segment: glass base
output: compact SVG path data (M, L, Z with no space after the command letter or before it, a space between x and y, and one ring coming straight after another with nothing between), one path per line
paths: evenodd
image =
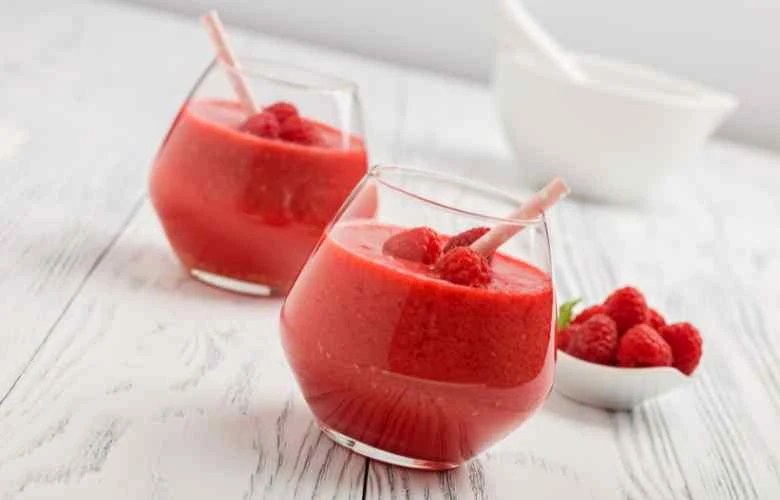
M422 460L410 458L384 451L351 438L332 429L318 420L318 424L323 433L336 443L359 454L369 458L393 465L415 469L433 471L442 471L457 468L460 464L453 463Z
M261 284L244 281L215 274L209 272L196 269L191 269L190 274L196 279L210 286L241 294L263 297L269 297L281 295L271 288Z

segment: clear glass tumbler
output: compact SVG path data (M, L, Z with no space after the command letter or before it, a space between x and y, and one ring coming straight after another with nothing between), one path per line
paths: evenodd
M548 228L544 216L529 221L502 218L518 206L520 200L497 190L455 177L400 167L374 167L352 194L301 271L281 311L281 334L286 355L306 400L323 431L335 441L369 457L402 466L438 470L456 467L510 433L540 407L552 387L555 357L554 313L555 309ZM473 228L484 228L501 224L523 228L486 261L490 282L457 284L442 274L442 256L453 250L446 246L452 236ZM436 261L397 256L385 242L406 230L424 225L434 230ZM404 248L416 249L414 237ZM366 205L376 208L373 214L366 215Z
M207 283L236 291L261 295L286 293L327 224L368 169L360 106L356 86L348 81L276 62L243 57L240 72L215 60L202 74L180 110L159 151L151 172L150 195L171 246L185 268L195 277ZM246 81L261 109L251 114L239 104L228 77L232 71Z

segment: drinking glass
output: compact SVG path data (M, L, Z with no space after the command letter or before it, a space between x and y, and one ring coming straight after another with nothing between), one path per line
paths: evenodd
M516 197L457 177L395 166L373 167L354 191L301 271L283 306L280 324L284 351L305 398L322 430L338 443L371 458L403 466L434 470L455 468L513 431L540 407L552 387L555 358L554 297L549 235L545 215L529 221L503 218L521 203ZM491 276L488 285L457 284L444 279L437 264L401 259L382 247L388 238L410 228L426 226L435 230L443 248L451 236L476 227L490 227L501 224L521 229L488 259ZM367 216L366 205L375 210Z
M151 171L150 195L168 240L182 264L191 275L209 284L235 291L260 295L285 294L328 223L352 190L368 170L361 112L356 85L343 79L272 61L241 57L242 69L238 70L217 60L213 61L197 81L180 110L162 144ZM260 107L282 102L294 104L303 119L296 124L317 140L305 141L279 135L294 130L279 117L274 133L248 131L249 118L254 115L241 106L230 83L230 73L244 79Z

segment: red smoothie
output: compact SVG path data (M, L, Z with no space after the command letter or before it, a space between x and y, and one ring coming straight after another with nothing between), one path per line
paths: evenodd
M367 171L367 157L363 142L326 125L303 119L316 129L321 140L317 145L307 145L256 136L238 129L247 117L234 102L196 99L183 107L161 149L153 168L150 187L151 197L173 249L188 270L198 270L240 280L266 285L278 293L286 292L327 225L351 191ZM374 208L365 207L369 215Z
M383 242L403 229L369 222L347 223L332 228L299 277L284 306L281 317L282 337L287 357L314 414L324 426L366 444L408 458L457 465L469 459L513 430L542 404L553 384L554 346L552 334L553 294L550 276L534 266L498 253L492 259L492 281L485 287L460 286L438 278L431 267L382 254Z

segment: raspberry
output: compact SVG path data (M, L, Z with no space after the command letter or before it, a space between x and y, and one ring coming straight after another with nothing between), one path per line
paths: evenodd
M387 239L383 244L382 251L385 254L402 259L421 263L429 265L435 263L441 255L441 242L437 233L432 229L428 227L416 227L396 234Z
M557 347L558 349L566 351L569 344L572 336L574 335L576 330L581 326L572 324L567 327L561 331L557 332Z
M615 352L618 342L618 332L614 321L608 316L604 314L596 314L583 323L570 326L571 337L565 350L568 354L590 362L608 365L613 363Z
M656 330L660 332L660 329L666 325L666 322L662 315L655 309L649 308L647 318L645 322Z
M292 104L287 102L282 102L280 101L268 106L263 109L263 111L273 114L277 119L281 123L291 116L298 116L298 111L296 107Z
M617 351L617 364L622 367L643 367L670 366L672 362L672 351L670 346L659 333L647 324L639 324L629 329L620 339Z
M318 145L323 142L316 128L311 123L306 121L297 115L292 115L287 117L281 124L279 133L279 137L285 141L305 145Z
M249 133L256 136L261 137L275 139L279 137L280 129L279 123L276 117L271 113L263 111L250 116L240 127L240 131Z
M475 227L457 234L448 240L444 248L443 252L446 253L455 248L469 246L483 235L489 231L489 227ZM490 261L492 255L488 257Z
M606 308L602 305L594 305L585 309L578 314L571 323L578 324L583 323L592 317L598 314L606 314Z
M633 287L624 287L613 292L606 300L604 304L606 312L615 322L618 328L618 333L622 335L633 326L645 322L647 318L647 305L644 297L640 291Z
M682 372L687 375L691 375L698 365L702 355L702 339L699 332L694 326L686 322L681 323L676 323L665 326L659 331L660 334L670 346L673 356L673 366Z
M452 283L466 286L477 287L482 287L486 285L491 281L492 277L490 266L486 259L481 255L469 247L458 247L443 255L436 264L435 270L441 278Z

